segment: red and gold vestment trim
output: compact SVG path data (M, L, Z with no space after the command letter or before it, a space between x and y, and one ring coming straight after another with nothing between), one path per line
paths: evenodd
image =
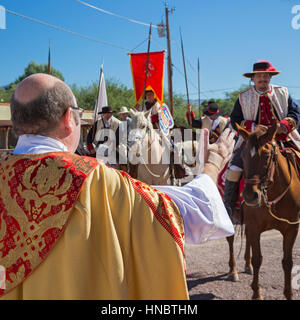
M0 265L4 267L6 275L5 290L0 288L0 296L16 287L24 281L40 264L45 259L60 237L68 223L73 208L85 180L98 164L94 158L82 157L68 153L57 152L40 155L1 155L0 161Z
M173 238L180 248L184 259L184 226L182 217L176 205L168 195L157 189L133 178L125 172L121 171L122 175L128 178L130 183L133 187L144 199L151 209L155 217L160 223L168 232Z

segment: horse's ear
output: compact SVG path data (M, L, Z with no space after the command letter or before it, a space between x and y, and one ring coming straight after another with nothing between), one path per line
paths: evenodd
M279 122L275 122L272 126L268 128L267 132L262 136L260 140L261 140L261 145L263 145L268 142L272 141L274 139L278 129L280 125Z
M134 116L136 112L136 110L132 108L130 108L129 112L131 116Z
M273 140L273 137L274 139L277 132L277 130L280 126L280 124L277 120L268 130L268 134L270 139L269 141Z
M145 118L149 118L149 117L151 113L151 109L145 112L144 113Z
M238 133L238 134L242 136L244 140L247 140L250 134L249 132L240 126L241 125L236 124L237 129Z

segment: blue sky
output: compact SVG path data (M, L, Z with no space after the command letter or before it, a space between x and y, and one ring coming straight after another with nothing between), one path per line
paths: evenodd
M253 63L259 59L269 60L282 73L273 79L273 83L287 86L294 98L300 99L300 29L296 30L292 28L291 22L293 18L292 7L300 3L300 0L253 0L249 1L233 0L168 0L169 9L175 7L175 11L170 15L171 47L172 60L175 67L173 71L173 87L175 93L186 94L180 43L179 26L182 31L191 99L197 99L197 59L200 58L201 80L201 98L224 97L224 92L233 90L249 82L241 74L252 70ZM48 55L48 42L51 41L51 50L52 66L61 71L67 83L84 86L99 79L100 64L104 59L104 73L106 78L114 78L129 88L133 88L128 52L148 37L149 27L128 22L82 5L75 0L0 0L0 5L10 10L79 33L120 46L122 49L83 39L24 19L10 14L6 14L6 30L0 30L0 85L5 85L13 81L22 74L26 65L33 60L38 63L47 63ZM165 19L164 1L160 0L145 1L141 0L85 0L85 2L114 13L147 23L156 24ZM159 51L167 47L165 38L159 38L156 29L153 29L151 51ZM134 52L142 52L147 50L147 41ZM164 83L167 90L167 72Z

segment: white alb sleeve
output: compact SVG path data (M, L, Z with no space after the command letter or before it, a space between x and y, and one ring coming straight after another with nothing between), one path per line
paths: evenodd
M234 227L228 215L216 185L208 175L204 174L200 174L189 183L182 187L170 186L154 186L168 195L175 203L179 209L184 221L185 233L185 243L198 244L209 240L213 240L233 235L234 233Z

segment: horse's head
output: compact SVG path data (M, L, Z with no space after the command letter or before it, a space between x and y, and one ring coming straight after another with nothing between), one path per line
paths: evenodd
M129 112L132 119L130 126L130 130L136 129L140 129L144 131L148 130L147 129L147 128L152 127L151 118L150 120L151 114L151 110L145 111L146 112L142 111L141 112L133 109L130 109L130 112Z
M130 115L132 120L130 124L128 140L130 148L136 144L139 150L144 142L144 141L148 134L153 128L151 121L151 110L145 112L141 111L137 111L133 109L130 109Z
M242 158L244 166L244 173L245 187L243 193L243 197L247 205L256 207L261 206L262 192L265 192L265 187L267 183L269 183L273 173L276 157L276 143L274 140L277 130L279 124L275 123L274 125L268 128L264 126L258 126L253 133L250 133L238 125L238 133L245 139L245 144L242 153Z

